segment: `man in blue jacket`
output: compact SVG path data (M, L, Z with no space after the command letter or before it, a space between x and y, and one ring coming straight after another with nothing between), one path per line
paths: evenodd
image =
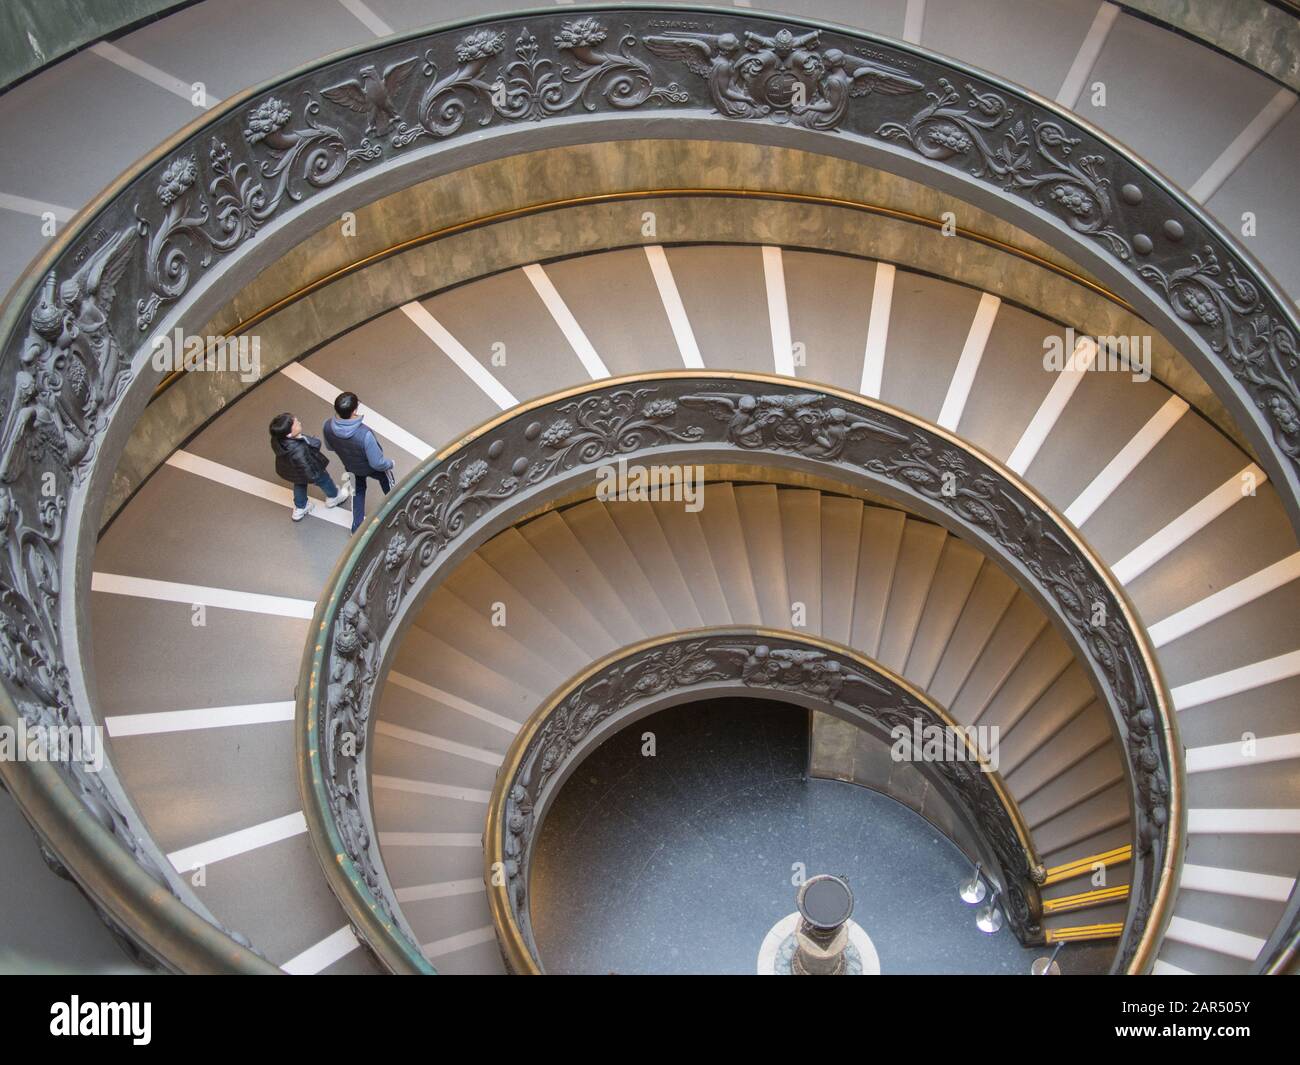
M354 475L352 532L356 531L364 521L366 500L366 478L374 478L386 495L395 484L394 463L383 455L382 448L373 431L363 423L363 416L358 413L359 401L355 393L343 391L334 401L335 417L326 421L323 428L323 435L328 447L338 455L345 469Z

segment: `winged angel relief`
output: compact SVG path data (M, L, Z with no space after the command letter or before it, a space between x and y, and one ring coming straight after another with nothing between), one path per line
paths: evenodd
M776 448L823 459L840 459L849 441L868 438L895 443L907 441L907 437L880 421L852 413L839 406L824 407L824 396L798 393L757 396L739 393L708 392L680 397L683 406L707 411L717 420L726 423L725 436L731 443L744 448Z
M109 319L118 284L131 258L137 233L132 228L117 233L95 250L71 277L58 284L53 273L46 276L21 355L0 449L0 482L11 483L21 476L27 461L38 461L51 452L75 476L80 476L92 456L94 439L110 407L130 378L128 362L110 328Z
M726 117L768 117L819 130L835 129L844 118L850 99L870 94L905 95L923 89L922 83L899 69L845 53L840 48L820 48L820 31L815 30L797 36L784 28L771 37L753 32L712 34L678 31L645 38L643 43L652 54L682 62L693 73L706 80L713 106Z

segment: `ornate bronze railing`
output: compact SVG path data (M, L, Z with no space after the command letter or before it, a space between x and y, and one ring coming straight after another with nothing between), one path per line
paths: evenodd
M840 715L891 743L902 737L919 763L922 755L911 746L914 730L942 729L960 741L953 758L922 763L928 779L935 781L980 846L978 857L1001 892L1009 926L1025 946L1043 943L1038 885L1044 873L1019 810L981 750L944 709L889 670L846 647L792 632L741 628L723 628L673 634L615 652L561 688L529 717L511 745L492 791L485 834L485 884L507 969L520 974L540 974L544 969L532 929L529 889L532 852L549 807L567 778L598 744L632 721L682 701L741 694L778 699Z
M0 560L0 725L96 722L86 657L90 565L102 502L125 440L162 372L149 367L153 337L198 327L246 281L303 236L368 198L493 156L592 139L663 135L744 139L846 156L946 188L1062 247L1170 337L1211 385L1256 448L1295 524L1300 526L1300 381L1296 313L1271 280L1197 205L1108 138L1029 92L913 46L809 22L724 9L632 6L532 12L401 36L334 56L229 100L165 143L90 204L18 283L0 318L0 403L6 414L0 449L0 518L6 541ZM167 863L109 767L93 779L82 767L3 764L0 772L53 851L114 922L151 954L191 968L268 968L227 936L204 931L206 909ZM381 72L374 93L358 95L358 81L369 68ZM1136 722L1144 735L1161 726Z
M298 689L299 770L308 824L328 879L353 920L385 964L397 971L424 971L427 967L402 918L383 868L373 822L366 765L374 702L380 682L420 601L468 552L539 505L594 485L601 467L616 461L713 465L742 463L807 473L890 496L983 547L1039 600L1073 646L1111 711L1129 779L1135 830L1131 906L1115 967L1144 969L1165 919L1182 836L1181 753L1169 704L1145 638L1116 581L1060 516L1005 469L950 434L873 400L764 375L670 372L591 385L521 406L413 470L358 535L318 607Z

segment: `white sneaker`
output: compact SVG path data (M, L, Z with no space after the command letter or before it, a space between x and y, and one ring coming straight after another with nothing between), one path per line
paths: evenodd
M294 508L291 516L293 521L296 522L303 520L313 508L313 504L309 501L307 506L302 508Z
M345 481L339 488L338 494L326 500L326 506L329 508L337 507L348 499L351 493L351 487L349 483Z

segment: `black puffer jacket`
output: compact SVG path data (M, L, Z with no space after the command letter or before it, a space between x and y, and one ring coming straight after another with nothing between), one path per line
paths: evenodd
M296 438L288 437L282 439L270 438L275 456L276 475L293 484L312 484L328 469L328 459L321 453L321 440L304 434Z

